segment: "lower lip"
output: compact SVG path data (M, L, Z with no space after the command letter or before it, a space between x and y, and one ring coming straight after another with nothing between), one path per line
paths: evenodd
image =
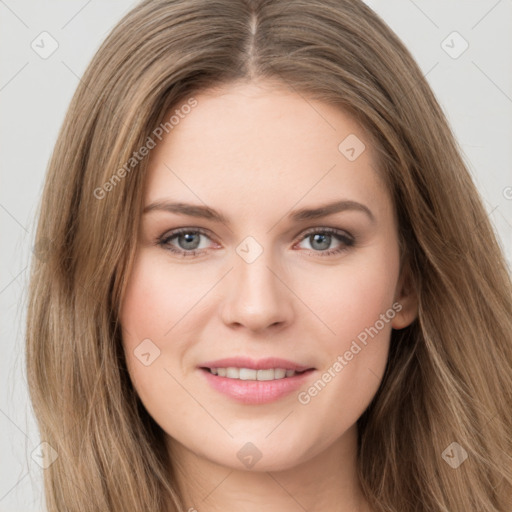
M313 369L304 372L290 377L268 381L261 381L232 379L212 374L209 370L200 369L209 384L216 390L243 404L257 405L275 401L287 395L300 388L314 371Z

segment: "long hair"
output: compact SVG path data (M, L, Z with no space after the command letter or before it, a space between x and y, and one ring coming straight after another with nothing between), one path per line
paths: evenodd
M389 357L380 389L358 422L358 472L363 490L373 509L380 512L504 512L512 509L512 304L510 275L495 234L443 112L414 59L391 29L360 0L145 0L124 16L104 41L85 72L71 102L51 157L39 210L36 245L43 248L33 260L28 301L26 359L29 391L41 436L59 456L43 473L48 511L179 511L183 507L161 431L142 405L130 381L122 349L118 311L137 242L148 158L134 157L174 108L192 103L194 94L217 85L260 78L273 80L308 98L321 100L350 113L369 133L398 216L402 268L409 268L418 296L418 317L408 328L392 332Z

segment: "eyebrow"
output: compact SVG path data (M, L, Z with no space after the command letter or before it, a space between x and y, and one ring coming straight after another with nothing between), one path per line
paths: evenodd
M293 211L286 217L293 222L297 222L322 218L337 213L345 211L358 211L367 215L372 222L375 222L375 217L372 212L367 206L352 200L341 200L321 205L314 208L305 208ZM144 214L154 211L162 211L211 220L229 225L229 220L221 213L207 206L196 205L179 202L172 202L161 200L152 203L146 206L143 211Z

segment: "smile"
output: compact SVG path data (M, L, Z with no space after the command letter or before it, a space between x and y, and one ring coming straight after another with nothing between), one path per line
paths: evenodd
M258 369L230 367L222 368L207 368L214 375L231 379L259 381L269 381L292 377L298 373L303 373L292 370L287 370L282 368Z

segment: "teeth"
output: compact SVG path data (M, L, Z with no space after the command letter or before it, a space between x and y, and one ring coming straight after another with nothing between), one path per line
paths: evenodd
M246 380L255 380L262 381L277 380L293 376L297 373L293 370L287 370L280 368L259 370L244 368L229 367L227 368L213 368L209 370L212 374L233 379Z
M287 370L278 368L274 370L274 378L276 379L280 379L285 378L286 372L286 371ZM271 369L270 371L272 371Z
M239 374L238 378L242 380L257 380L257 375L258 371L253 369L240 368L238 372L234 371L231 372L231 374L227 374L232 378L237 378L237 377L236 373L240 373Z
M275 374L280 370L276 369L264 369L262 370L258 370L257 373L257 380L264 381L268 381L276 379L282 378Z
M236 378L240 378L240 373L239 369L232 367L228 367L226 370L226 377L229 378L235 379Z

